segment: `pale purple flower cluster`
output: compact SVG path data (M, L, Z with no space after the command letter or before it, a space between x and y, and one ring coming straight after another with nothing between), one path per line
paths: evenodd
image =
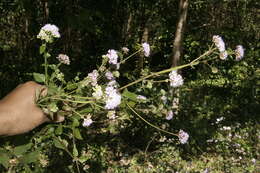
M64 54L59 54L58 57L55 57L62 63L68 65L70 65L70 60L68 56Z
M98 85L97 84L97 79L98 75L99 75L97 70L93 70L90 74L89 72L87 78L91 81L91 85L94 86Z
M113 73L109 71L108 70L105 74L106 78L109 80L114 80L115 79Z
M53 40L53 38L60 38L59 28L57 26L50 24L46 24L46 25L42 27L38 35L37 34L37 38L45 41L48 43L51 43Z
M142 47L144 52L144 56L148 57L150 54L150 45L149 44L145 42L145 43L142 44Z
M178 71L174 70L169 74L170 86L174 87L178 87L182 85L183 85L183 79L181 75L176 72Z
M105 102L106 102L105 109L115 109L121 102L121 96L117 91L117 90L114 85L108 85L105 90L105 95L106 93L105 99L106 97Z
M235 53L236 57L236 61L237 61L241 60L244 56L244 49L242 45L237 45L236 48Z
M117 52L113 49L108 50L108 53L105 55L108 57L110 65L111 64L112 64L116 65L118 60L118 56Z
M189 136L189 134L182 130L180 130L178 134L179 140L181 143L182 144L183 144L187 143Z
M173 117L173 110L172 112L171 110L167 112L166 120L171 120Z
M225 44L222 38L218 35L214 35L213 37L213 41L215 45L218 49L220 53L220 59L224 60L226 59L228 55L226 50L225 48Z

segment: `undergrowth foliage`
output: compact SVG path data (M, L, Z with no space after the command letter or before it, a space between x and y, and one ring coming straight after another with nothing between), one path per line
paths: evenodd
M177 116L180 109L181 109L177 93L179 88L183 87L185 80L177 71L183 68L193 67L201 63L206 63L210 61L223 61L227 60L228 56L237 61L241 60L244 55L244 48L239 44L235 50L225 48L225 44L222 38L217 35L213 36L213 44L201 55L190 63L156 72L151 72L146 68L142 70L140 78L120 87L120 66L136 55L143 53L145 57L149 58L151 47L147 42L136 46L136 50L129 50L126 46L119 50L109 49L106 54L102 55L102 60L93 71L83 78L76 76L70 81L66 81L64 74L60 69L61 66L72 64L68 55L63 52L53 56L51 52L52 43L61 37L58 27L47 23L40 31L37 38L43 41L39 51L44 59L44 73L32 73L35 81L44 85L48 90L48 94L44 97L37 91L37 103L51 120L55 121L61 116L65 117L64 122L45 125L30 138L26 144L13 148L10 146L0 148L1 154L0 162L7 171L34 171L43 172L44 168L53 166L50 160L57 155L66 158L67 163L63 163L68 165L65 172L74 171L93 171L89 165L94 165L98 161L101 165L101 169L116 169L120 170L134 162L136 167L131 166L127 167L134 172L137 170L142 171L140 167L140 161L135 160L136 154L132 157L120 156L121 167L110 167L111 162L106 160L111 157L111 151L107 151L106 147L97 149L96 145L88 145L89 139L102 140L94 137L103 134L118 135L120 131L133 130L139 125L133 120L133 116L158 132L157 138L160 143L165 142L165 146L175 143L185 146L189 144L189 138L192 137L188 129L183 128L179 129L172 129L169 124L162 122L170 122ZM158 165L153 162L157 159L164 159L169 157L169 153L174 155L180 165L185 166L179 159L180 155L173 147L168 147L159 152L159 156L153 160L154 154L148 156L144 153L147 165L150 171L160 172L161 169L167 170L172 163L170 162L164 165ZM246 151L253 149L238 149L243 143L239 142L239 136L234 136L235 141L228 138L222 141L223 145L230 143L238 148L233 151L246 155L250 153ZM49 64L49 59L56 56L58 64ZM230 138L228 131L236 130L229 127L224 128L220 130L226 131ZM218 69L210 66L212 73L217 73ZM58 165L63 161L53 161ZM206 141L210 143L218 142L213 140ZM153 123L153 119L158 119L157 123ZM224 119L217 119L216 123L218 123ZM162 135L172 136L167 139ZM54 150L52 146L54 146L60 150ZM201 159L197 164L202 164ZM104 141L105 146L108 141ZM257 161L252 160L253 164ZM214 164L210 162L207 164Z

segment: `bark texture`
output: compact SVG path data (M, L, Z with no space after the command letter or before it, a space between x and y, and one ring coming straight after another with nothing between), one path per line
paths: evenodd
M186 23L188 8L189 0L180 0L179 5L179 18L177 24L176 32L175 33L175 37L173 43L173 50L172 63L172 67L177 66L178 66L179 63L182 55L183 50L182 47L183 37Z

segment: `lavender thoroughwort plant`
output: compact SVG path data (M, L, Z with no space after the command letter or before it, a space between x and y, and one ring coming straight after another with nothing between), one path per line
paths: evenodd
M94 70L81 80L77 75L73 80L68 82L64 80L64 75L59 68L62 65L70 65L70 58L64 54L57 55L58 64L49 64L48 59L52 57L49 51L51 44L60 37L59 30L55 25L48 24L41 28L40 32L37 37L43 41L40 47L40 53L44 59L44 74L34 73L34 77L37 82L42 83L48 88L48 93L45 97L39 96L37 103L51 120L55 120L59 116L65 116L65 122L57 125L58 128L55 131L54 142L55 146L64 150L72 157L78 168L78 164L84 162L77 149L75 139L83 140L81 133L86 128L96 123L112 123L115 121L123 121L129 118L129 110L147 124L162 132L178 137L180 143L184 144L188 142L189 134L182 129L175 133L166 130L146 120L141 114L150 114L158 115L158 118L163 118L169 122L175 115L178 108L175 97L170 95L173 89L183 86L184 81L183 77L177 73L177 70L188 67L194 66L200 63L219 59L226 60L228 56L234 56L237 61L242 59L244 55L244 49L240 44L235 51L225 49L225 44L221 37L217 35L213 36L213 43L208 50L190 63L156 72L143 71L140 78L121 87L118 82L120 65L126 62L130 58L139 53L143 53L145 57L149 57L150 53L150 45L147 43L140 44L137 51L130 55L128 47L123 47L120 51L112 49L108 50L106 54L102 56L102 61L99 67ZM153 99L143 94L144 89L152 89L161 83L168 83L168 91L162 88L159 93L161 104L156 105ZM67 134L72 140L72 153L68 148L68 142L59 136L69 131L72 133ZM129 87L135 85L138 87L135 91L129 91ZM68 118L73 123L66 123ZM70 129L65 132L64 128ZM116 126L117 129L122 126Z

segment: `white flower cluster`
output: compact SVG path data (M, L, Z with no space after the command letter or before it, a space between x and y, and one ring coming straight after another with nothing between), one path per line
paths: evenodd
M88 115L86 119L85 117L82 124L83 127L87 127L91 125L93 122L93 120L92 120L90 115Z
M142 95L138 95L136 98L139 100L147 100L147 98L146 97Z
M244 49L242 45L237 45L236 48L235 53L236 57L236 61L240 61L244 56Z
M213 41L215 45L218 49L220 53L220 59L224 60L226 59L228 55L226 50L225 48L225 44L222 38L218 35L214 35L212 41L213 39Z
M181 75L176 72L178 71L174 70L169 74L170 84L170 86L174 87L178 87L182 85L183 85L183 79Z
M70 65L70 60L68 56L64 54L59 54L58 57L55 57L62 63L68 65Z
M226 131L231 130L231 127L229 126L224 126L221 128L219 129L222 130Z
M91 85L94 86L98 85L97 84L97 78L99 74L97 70L94 70L90 73L88 73L87 79L91 81Z
M124 54L128 54L129 50L127 47L122 47L122 49L120 50L122 50Z
M121 96L117 91L117 90L114 85L108 85L105 90L105 95L106 93L105 99L106 97L105 101L106 101L105 109L115 109L121 102Z
M150 45L149 44L145 42L146 43L142 43L142 47L144 52L144 56L148 57L150 54Z
M52 43L53 42L53 38L60 38L59 28L57 26L50 24L46 24L46 25L42 27L38 35L37 34L37 38L45 41L48 43Z
M113 109L112 111L108 111L107 116L110 120L113 120L117 118L116 113Z
M224 120L224 117L221 117L216 119L216 124L217 124Z
M182 143L180 144L184 144L187 143L189 136L189 134L182 130L180 130L178 135L179 139L179 141Z

